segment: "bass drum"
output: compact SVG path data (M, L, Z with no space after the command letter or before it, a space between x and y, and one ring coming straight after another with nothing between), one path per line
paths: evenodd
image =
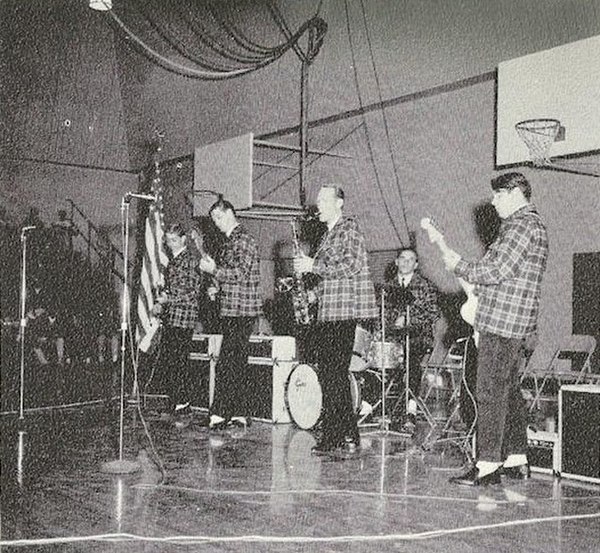
M299 364L290 373L286 387L286 402L291 418L298 427L305 430L309 430L315 427L320 418L322 409L322 393L316 370L308 364ZM361 395L358 382L353 374L349 372L350 386L354 412L358 414L361 404Z

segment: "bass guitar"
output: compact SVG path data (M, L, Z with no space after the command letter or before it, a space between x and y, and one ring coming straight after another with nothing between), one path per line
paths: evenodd
M458 276L457 279L467 296L467 300L462 305L460 310L461 318L471 326L474 326L475 316L477 309L478 299L474 292L475 286ZM436 245L443 255L451 250L447 245L443 234L436 226L430 218L422 218L420 224L421 228L427 232L430 241ZM478 333L474 330L474 338L476 345L478 342Z

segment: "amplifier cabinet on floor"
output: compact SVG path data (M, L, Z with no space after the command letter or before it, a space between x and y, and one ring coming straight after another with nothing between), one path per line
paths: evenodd
M291 419L287 409L285 395L286 384L290 373L297 363L295 338L290 336L262 336L254 335L250 338L247 370L252 372L249 387L246 391L250 405L250 412L246 414L254 418L279 423L290 423ZM216 367L221 345L222 335L194 334L190 359L198 363L194 375L194 406L208 409L213 400L216 377Z
M527 430L527 443L528 447L527 454L528 461L532 471L547 474L558 474L560 466L560 462L559 457L560 453L558 432L536 431L529 427Z
M192 378L192 388L191 399L192 405L208 410L212 402L214 396L215 374L215 369L220 349L222 339L222 335L194 334L192 340L192 348L190 354L190 359L193 363Z
M560 388L559 395L559 441L561 450L560 455L560 472L561 476L594 483L600 483L600 385L565 385Z
M296 365L296 345L295 338L290 336L251 336L249 346L248 369L251 373L250 388L247 392L250 403L250 411L248 415L254 418L270 421L274 423L287 423L291 422L285 398L286 383L291 372Z

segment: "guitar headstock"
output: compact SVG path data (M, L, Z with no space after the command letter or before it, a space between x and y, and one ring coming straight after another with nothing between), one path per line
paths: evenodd
M430 218L421 218L420 224L421 228L427 232L429 239L433 243L439 244L444 241L444 237L442 233L439 229L434 221Z

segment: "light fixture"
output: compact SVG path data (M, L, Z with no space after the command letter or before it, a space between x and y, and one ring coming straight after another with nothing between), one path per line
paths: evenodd
M107 11L112 9L112 0L89 0L89 7L92 9L99 11Z

